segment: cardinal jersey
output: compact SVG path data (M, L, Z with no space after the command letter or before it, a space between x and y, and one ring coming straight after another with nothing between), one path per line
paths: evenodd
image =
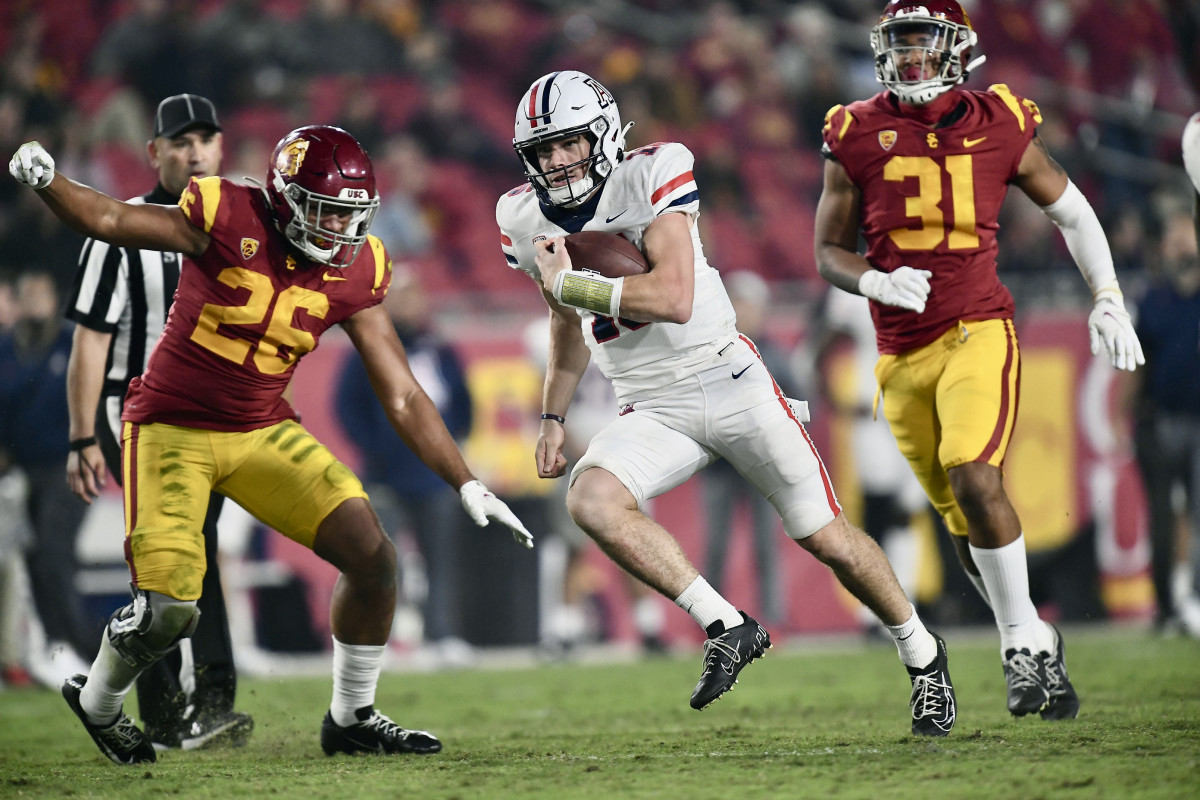
M1009 185L1042 117L1036 105L997 83L986 92L957 90L959 105L934 128L902 114L887 91L866 100L830 109L823 131L824 153L841 164L861 194L860 225L868 246L866 258L876 268L888 272L905 265L932 271L930 295L923 314L871 302L880 353L900 354L930 343L960 320L1011 318L1015 308L1011 295L998 278L996 264L998 216Z
M614 169L596 196L576 209L561 209L543 206L530 185L515 188L499 199L496 218L501 232L501 246L509 266L527 273L541 284L533 244L538 240L586 230L618 233L640 248L645 230L661 213L699 213L698 190L692 174L694 156L680 143L657 143L630 151ZM691 225L695 261L695 284L692 314L688 323L640 323L579 310L585 340L599 369L612 381L619 402L624 405L646 398L656 390L697 372L712 359L718 350L737 338L734 311L717 271L706 260L695 224Z
M178 202L191 223L213 237L203 256L185 263L164 332L152 354L145 373L131 383L122 418L135 423L161 423L219 431L245 431L265 427L296 416L282 395L301 356L315 349L325 330L383 299L391 280L391 263L380 240L372 236L351 265L343 268L322 267L295 258L275 227L260 189L210 177L192 180Z

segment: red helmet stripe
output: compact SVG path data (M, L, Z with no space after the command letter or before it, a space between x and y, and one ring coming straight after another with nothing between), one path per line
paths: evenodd
M538 119L536 116L536 103L540 84L535 84L530 91L529 98L529 105L527 111L527 116L531 122L531 127L536 128L538 124Z
M536 128L542 119L548 125L550 110L550 91L559 72L554 72L544 84L534 86L530 93L530 101L528 113L531 123L531 128ZM539 111L538 95L541 94L540 107Z

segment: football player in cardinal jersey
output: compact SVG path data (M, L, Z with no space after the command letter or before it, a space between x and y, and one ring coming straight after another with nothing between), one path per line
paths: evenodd
M1125 309L1104 232L1091 206L1036 136L1042 117L1036 104L999 83L982 92L957 88L967 77L977 36L959 3L953 0L891 1L871 34L877 77L887 89L869 99L829 110L824 128L824 186L816 214L815 253L820 273L838 288L869 297L881 356L875 368L884 412L902 452L953 534L963 566L994 612L999 630L1008 708L1016 716L1039 712L1046 719L1074 718L1080 702L1067 676L1061 634L1040 618L1030 599L1022 525L1003 489L1001 467L1016 418L1020 365L1012 296L997 278L997 217L1010 183L1020 188L1057 224L1096 302L1088 321L1093 354L1103 343L1115 368L1133 370L1144 358ZM865 256L856 252L860 227L868 245Z
M516 113L514 146L529 180L500 198L497 209L502 248L510 266L526 273L539 284L550 310L550 344L535 465L541 478L558 478L567 472L563 448L570 400L591 357L613 383L621 414L594 438L572 470L566 505L573 519L620 566L681 607L706 631L703 672L690 700L693 708L702 709L733 686L741 669L772 645L767 631L714 590L692 565L672 536L640 510L646 501L673 488L718 458L727 458L778 510L788 535L832 569L843 585L888 624L912 679L912 730L918 734L947 735L955 714L943 642L924 628L877 545L845 519L824 467L802 423L801 404L788 402L765 367L752 341L736 331L734 311L717 272L706 261L696 226L699 204L691 151L680 143L658 143L627 151L616 102L600 83L583 73L565 70L539 78L521 100ZM646 274L614 279L572 268L562 237L584 229L620 234L644 250L650 269Z
M123 203L56 174L51 156L36 142L24 144L10 162L10 174L33 189L60 218L83 234L121 246L180 252L187 257L167 324L143 375L132 382L124 407L122 461L126 519L126 556L131 572L133 601L112 615L90 674L67 679L62 693L101 751L118 765L155 761L152 744L121 708L136 676L193 631L205 562L201 527L211 489L233 499L269 527L310 548L341 571L330 602L333 643L333 698L319 736L325 753L436 753L442 744L428 732L402 729L372 706L395 604L395 553L356 477L302 427L283 394L298 362L333 324L341 324L365 363L382 405L407 446L460 493L464 507L478 525L499 521L528 547L533 539L512 512L473 477L437 411L414 377L382 302L391 280L391 263L380 241L367 233L379 202L370 158L353 137L337 127L313 126L294 130L281 140L272 155L265 188L239 185L218 177L192 178L176 206Z

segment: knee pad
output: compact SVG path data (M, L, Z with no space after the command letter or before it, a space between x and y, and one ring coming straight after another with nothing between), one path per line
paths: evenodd
M195 630L200 614L195 601L177 600L166 595L132 588L133 601L113 614L106 629L108 641L124 661L134 668L144 668L156 662L177 647L182 639L190 637Z

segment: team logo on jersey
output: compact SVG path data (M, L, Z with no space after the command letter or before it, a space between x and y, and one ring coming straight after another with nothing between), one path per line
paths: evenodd
M878 133L878 140L881 147L886 151L891 149L897 141L897 133L893 130L883 130Z
M296 270L296 262L295 257L289 254L286 259L285 268L289 270Z
M240 248L243 258L248 260L256 254L259 248L260 244L258 240L247 237L241 239Z
M297 174L303 162L310 143L308 140L299 139L286 145L280 152L275 165L276 169L285 176L292 177Z

